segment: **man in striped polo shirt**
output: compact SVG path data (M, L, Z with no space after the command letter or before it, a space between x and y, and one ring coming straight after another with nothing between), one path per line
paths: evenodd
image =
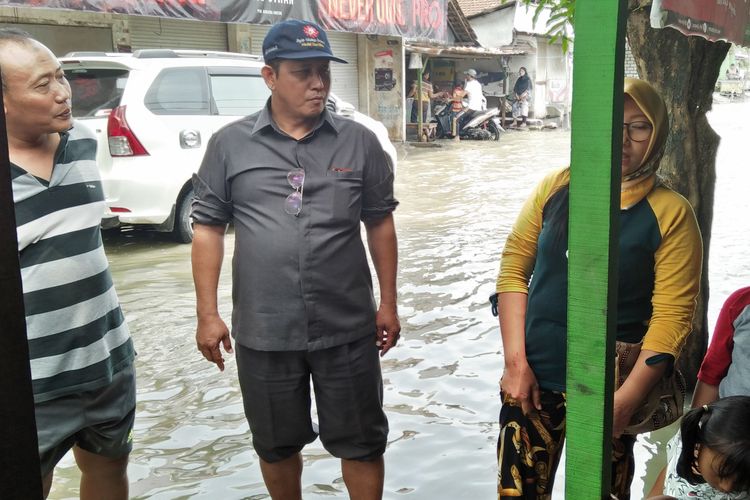
M126 499L128 494L127 463L132 444L132 431L135 409L134 349L112 281L100 234L100 220L106 206L96 163L96 140L90 131L72 120L70 88L57 57L46 47L18 29L0 29L0 62L20 260L41 466L45 497L49 493L54 466L72 448L81 473L81 498Z

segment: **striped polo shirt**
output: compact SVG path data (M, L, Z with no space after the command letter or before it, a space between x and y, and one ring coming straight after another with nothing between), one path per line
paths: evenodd
M31 369L35 401L39 402L108 385L114 374L131 363L134 357L134 349L114 287L100 232L100 221L105 209L103 189L95 159L97 143L90 131L79 123L66 133L62 133L49 182L35 177L16 165L11 164L11 172Z

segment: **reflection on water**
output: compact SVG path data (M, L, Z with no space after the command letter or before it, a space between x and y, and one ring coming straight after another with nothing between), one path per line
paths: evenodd
M570 138L565 132L506 133L500 142L447 142L440 148L401 147L396 190L401 204L396 213L400 250L399 290L403 335L400 345L383 359L386 405L391 427L387 457L386 498L451 499L487 499L495 497L495 441L498 410L497 383L502 366L500 338L486 299L494 289L500 249L522 202L536 182L551 168L566 165ZM163 235L138 231L107 236L107 250L120 296L138 349L138 406L134 449L130 464L131 496L138 499L267 499L244 416L233 359L223 374L201 358L194 345L194 306L188 246L173 244ZM723 297L747 281L750 263L745 259L748 228L738 230L736 213L750 213L744 193L747 177L741 162L731 160L743 143L726 141L721 150L712 258L713 296L711 311L713 322ZM318 441L305 448L304 498L346 498L338 461L329 456ZM69 455L58 469L51 499L77 498L78 474ZM719 130L739 135L748 133L726 116L744 105L725 105L715 113ZM225 263L219 297L225 319L230 317L231 295L228 257ZM655 453L656 446L643 440L637 451L641 462ZM633 498L644 485L645 466L640 463ZM232 235L226 245L231 254Z

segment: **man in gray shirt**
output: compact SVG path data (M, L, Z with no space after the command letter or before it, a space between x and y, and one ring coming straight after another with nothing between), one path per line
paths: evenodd
M342 459L342 474L351 499L382 498L385 448L388 426L382 407L382 382L378 354L383 355L396 343L401 330L396 307L397 241L392 213L396 206L391 165L374 134L361 125L329 113L325 107L330 85L329 61L345 62L333 56L325 32L313 23L289 20L273 26L262 44L266 64L261 74L273 94L263 110L220 129L210 140L203 163L193 180L196 196L193 207L194 233L192 260L197 300L197 345L203 356L223 370L224 360L220 348L233 352L228 328L218 315L217 292L227 223L234 222L233 293L232 335L237 343L237 363L245 409L266 484L273 498L301 498L302 447L317 437L310 415L310 377L314 386L321 442L332 455ZM364 222L369 247L380 288L380 306L376 307L365 249L360 234L360 221Z

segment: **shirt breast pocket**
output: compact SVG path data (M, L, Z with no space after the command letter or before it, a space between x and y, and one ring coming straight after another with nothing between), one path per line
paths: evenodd
M332 194L330 198L332 205L332 217L336 219L359 220L361 208L361 195L363 179L362 171L343 167L330 167L326 173L326 183Z

